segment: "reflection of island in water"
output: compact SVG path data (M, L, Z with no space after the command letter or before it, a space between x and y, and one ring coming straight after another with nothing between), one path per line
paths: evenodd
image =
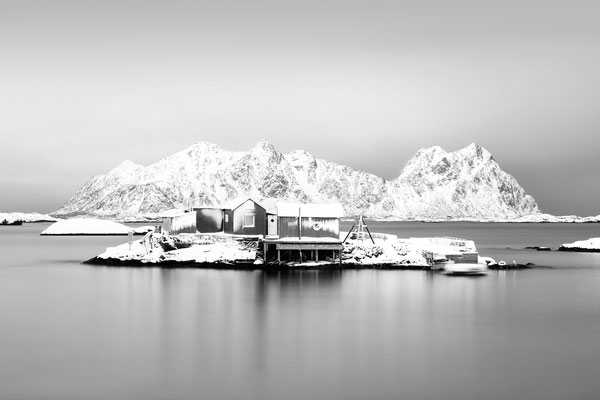
M156 306L157 315L150 318L156 324L141 341L151 341L145 347L162 360L160 373L170 375L177 371L185 376L202 365L207 368L195 379L210 387L227 386L227 376L253 376L254 382L247 381L247 385L273 385L273 382L260 382L265 376L278 377L284 382L297 374L334 374L333 378L344 379L346 372L358 379L366 368L378 368L379 362L392 370L398 364L420 363L422 353L433 357L432 349L439 348L440 343L425 343L440 331L465 341L474 340L475 328L469 324L457 328L451 316L475 320L488 289L483 280L468 278L452 278L424 271L327 270L323 271L228 271L218 270L150 269L148 273L149 282L158 292L143 298ZM342 372L346 365L354 365L358 370ZM147 310L149 306L140 300L137 306ZM131 268L132 276L140 269Z

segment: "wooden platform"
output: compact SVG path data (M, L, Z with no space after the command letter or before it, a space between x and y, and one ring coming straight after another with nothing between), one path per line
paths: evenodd
M300 260L303 260L303 252L310 252L309 260L319 262L319 251L333 252L335 258L336 251L337 253L338 262L341 267L342 260L342 251L344 247L342 240L327 238L308 238L304 237L300 239L284 238L265 238L263 241L265 261L267 258L268 252L270 248L275 247L277 254L277 261L280 265L282 261L282 253L286 251L288 255L292 252L298 252Z

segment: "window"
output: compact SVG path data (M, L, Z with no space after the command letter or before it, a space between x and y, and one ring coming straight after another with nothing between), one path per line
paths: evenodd
M243 227L254 227L255 225L255 215L253 214L245 214L243 218Z
M229 215L227 214L225 214L225 223L228 223L229 221Z

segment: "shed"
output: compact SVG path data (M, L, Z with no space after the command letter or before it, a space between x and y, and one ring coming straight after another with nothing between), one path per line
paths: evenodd
M208 206L193 208L196 212L196 226L199 233L208 233L221 232L242 235L267 235L267 215L265 207L251 197L247 196L243 196L231 200L224 204L219 206Z
M302 237L321 238L330 238L339 239L340 227L340 219L343 215L343 208L340 203L328 204L302 204L278 203L277 207L278 217L278 233L280 238L296 238L301 239Z
M267 220L266 209L257 201L251 197L247 196L243 196L232 200L223 205L223 220L224 232L229 233L243 235L267 235Z
M182 233L196 233L196 213L192 212L186 212L182 210L170 210L162 215L162 220L161 229L168 232L172 235L176 235Z

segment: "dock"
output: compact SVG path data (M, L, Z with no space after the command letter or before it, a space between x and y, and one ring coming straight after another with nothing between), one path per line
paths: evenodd
M341 268L342 262L342 252L344 248L342 240L331 238L313 238L309 237L293 238L288 237L282 238L277 237L273 238L266 237L263 241L264 256L265 262L269 260L269 254L273 255L275 251L278 258L276 258L278 266L283 262L289 262L298 261L301 263L307 261L313 261L318 262L321 260L325 261L328 258L333 259Z

